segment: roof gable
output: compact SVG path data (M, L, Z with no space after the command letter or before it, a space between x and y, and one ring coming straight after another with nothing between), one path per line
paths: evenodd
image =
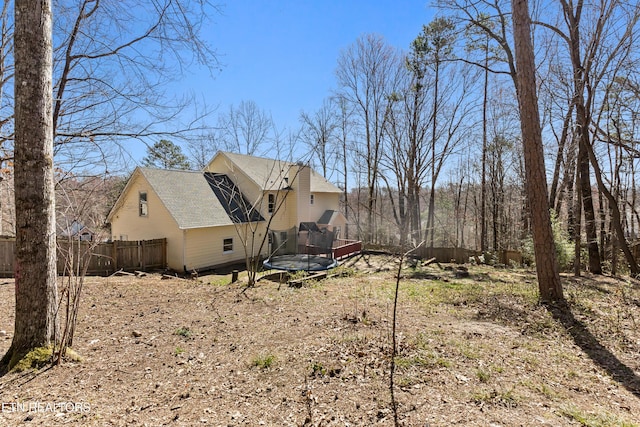
M180 229L198 228L205 227L229 225L233 224L222 205L211 189L202 172L157 169L151 168L140 168L141 172L176 222Z
M261 221L263 217L240 215L236 208L241 200L246 200L241 194L235 199L231 199L231 207L224 205L225 197L217 195L214 189L217 185L212 185L203 172L195 171L173 170L137 167L108 217L109 220L124 202L130 191L131 183L135 180L144 180L160 200L171 216L176 222L179 229L185 229L232 225L237 222L246 222L246 219Z
M214 158L220 156L224 156L239 170L243 173L263 191L276 190L287 188L292 182L294 177L288 175L296 163L228 152L218 152ZM311 168L310 191L316 193L324 192L329 193L341 193L342 191Z

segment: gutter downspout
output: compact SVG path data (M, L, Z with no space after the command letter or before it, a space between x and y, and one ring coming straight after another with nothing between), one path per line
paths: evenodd
M187 237L186 239L187 230L185 229L183 229L183 239L182 250L183 268L185 273L187 273L186 258L186 247Z

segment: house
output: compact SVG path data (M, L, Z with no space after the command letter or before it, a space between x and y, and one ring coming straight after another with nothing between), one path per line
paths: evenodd
M68 221L66 217L62 216L56 216L57 226L57 236L67 239L71 239L83 241L93 241L95 236L94 231L77 220Z
M136 168L108 216L113 240L143 240L167 238L167 267L180 272L206 269L243 261L248 254L268 256L269 250L266 237L268 230L288 230L304 222L317 222L322 218L333 219L332 230L339 230L347 223L343 216L328 213L338 211L341 190L306 165L226 152L218 152L203 171L168 170L140 167Z

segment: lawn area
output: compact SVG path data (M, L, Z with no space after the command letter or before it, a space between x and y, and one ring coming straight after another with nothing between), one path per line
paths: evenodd
M344 276L304 283L300 288L263 279L253 288L246 288L242 281L230 285L230 276L203 275L194 280L166 279L152 273L144 277L87 278L73 347L83 360L35 372L10 373L0 378L0 425L177 426L347 426L394 425L389 388L392 312L397 260L387 256L365 256L345 262ZM399 292L396 391L400 426L640 426L640 285L631 279L589 276L563 278L567 306L544 307L537 303L537 287L534 271L467 265L469 277L459 277L456 265L405 267ZM14 281L5 278L0 287L0 345L2 353L8 349L13 331Z

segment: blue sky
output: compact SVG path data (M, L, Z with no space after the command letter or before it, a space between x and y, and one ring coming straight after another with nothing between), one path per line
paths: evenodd
M270 112L278 128L297 129L300 111L314 112L320 107L323 99L335 88L335 69L340 52L355 42L360 35L370 33L381 34L390 45L407 50L410 43L433 17L434 10L429 4L430 0L387 0L383 1L345 0L229 0L222 8L222 13L213 17L213 25L207 29L205 37L218 52L223 66L222 70L212 78L203 70L188 71L187 79L182 82L181 89L192 92L205 99L209 105L225 110L232 104L237 106L242 100L253 101L262 109Z

